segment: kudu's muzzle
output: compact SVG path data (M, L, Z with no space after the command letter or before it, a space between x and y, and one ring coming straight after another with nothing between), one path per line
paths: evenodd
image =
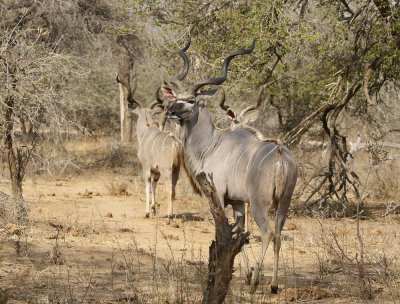
M167 116L169 120L182 124L184 120L188 118L190 115L191 111L188 107L189 103L180 101L177 101L172 104L169 107L167 112Z

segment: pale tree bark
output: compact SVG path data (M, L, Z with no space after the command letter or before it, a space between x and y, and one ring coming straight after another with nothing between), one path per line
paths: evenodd
M132 136L132 119L130 114L128 110L128 102L126 97L127 95L126 91L127 91L123 84L119 83L120 101L120 118L121 138L121 142L123 143L127 143L131 142Z
M118 57L118 67L117 82L119 83L120 101L120 111L121 133L121 142L126 143L130 143L132 140L132 116L128 108L128 103L133 101L133 96L136 89L136 76L134 70L134 63L132 55L125 49L120 48L120 53Z

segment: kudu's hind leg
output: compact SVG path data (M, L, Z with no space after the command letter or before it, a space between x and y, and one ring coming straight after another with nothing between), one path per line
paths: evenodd
M175 199L176 193L175 189L176 189L177 182L179 177L179 167L173 167L172 169L172 173L171 180L168 181L168 185L170 185L170 189L168 200L168 224L170 224L173 217L173 203Z
M274 233L268 219L268 210L265 210L265 208L257 208L257 205L253 204L252 209L253 216L261 232L261 240L262 242L260 255L258 259L257 264L252 275L250 287L250 293L253 294L258 286L259 281L259 277L263 269L263 263L264 259L268 246L274 235Z
M281 232L286 219L289 206L290 202L288 203L282 202L278 205L278 209L276 213L275 220L275 237L273 238L274 248L274 256L273 273L273 277L271 283L271 292L275 294L278 292L278 272L279 256L281 244Z
M145 183L146 201L146 218L149 218L150 212L150 204L149 206L150 201L151 185L151 178L150 176L146 176L144 177Z
M235 234L238 234L242 232L248 232L246 231L248 230L244 231L245 218L247 215L245 206L248 205L244 203L239 201L240 202L231 202L231 204L233 211L235 223L234 227L231 231ZM250 284L252 269L251 271L248 255L246 250L245 243L241 249L241 250L245 265L247 273L246 276L246 282Z
M158 180L160 176L160 174L156 173L152 173L151 180L151 192L152 206L151 208L153 217L156 213L156 198L155 200L156 193L156 189Z
M235 223L233 228L232 231L234 234L238 234L243 231L244 227L244 222L245 210L244 203L242 202L233 202L231 204L233 211Z

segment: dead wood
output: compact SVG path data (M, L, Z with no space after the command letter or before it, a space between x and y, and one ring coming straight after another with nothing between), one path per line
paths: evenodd
M240 252L242 247L248 239L249 233L238 232L234 234L232 231L233 226L229 224L228 220L225 215L225 212L220 202L213 184L212 176L207 177L204 172L195 177L200 186L204 195L208 198L211 212L215 222L215 239L209 247L209 259L208 270L207 287L203 294L203 298L202 303L223 303L229 288L229 285L232 278L233 269L235 256Z

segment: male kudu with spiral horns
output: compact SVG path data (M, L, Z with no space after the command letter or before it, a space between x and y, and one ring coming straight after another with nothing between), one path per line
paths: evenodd
M281 243L281 233L287 214L296 182L298 173L297 165L291 152L285 147L273 142L260 140L252 129L244 127L221 130L215 127L210 113L201 98L204 94L198 90L207 85L220 85L227 79L228 67L234 57L251 53L256 45L254 40L252 46L248 49L235 51L225 59L222 66L222 76L202 80L186 89L182 82L175 79L165 82L162 88L165 97L169 99L168 112L168 119L175 121L181 125L181 138L183 145L186 164L194 180L199 173L204 173L208 176L212 176L214 185L221 204L233 206L235 221L234 232L243 230L245 204L249 203L256 223L260 229L262 242L261 252L253 273L249 268L249 274L251 278L251 294L256 289L266 250L270 241L274 242L274 253L273 276L271 284L272 293L277 293L278 288L277 279L279 254ZM275 225L274 230L269 221L268 214L272 207L275 211Z

